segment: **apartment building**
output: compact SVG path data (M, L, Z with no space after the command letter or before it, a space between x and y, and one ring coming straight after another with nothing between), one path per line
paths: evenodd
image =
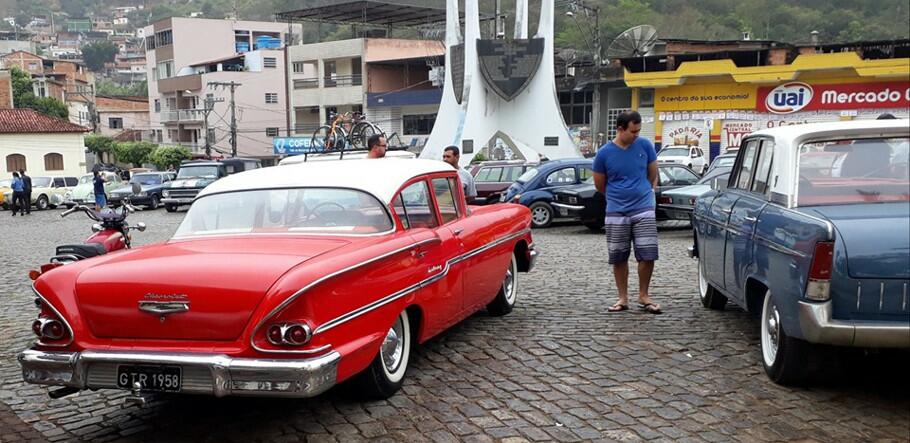
M4 68L8 69L15 66L27 72L32 76L34 94L39 97L54 97L64 102L69 109L69 122L83 126L91 126L90 107L93 103L94 77L81 62L73 60L63 60L41 57L25 51L17 51L0 57L0 62Z
M131 141L147 140L149 135L149 126L148 97L111 97L98 95L96 99L96 111L98 115L99 131L102 135L120 139L126 138Z
M430 77L432 65L441 63L444 53L444 46L440 41L378 38L359 38L346 40L292 46L288 48L290 104L288 111L294 135L304 137L312 135L317 127L328 122L331 114L351 111L365 112L369 120L381 127L386 134L398 134L400 142L416 148L422 147L434 124L442 94L441 83L434 84Z
M169 144L182 144L197 153L204 153L207 136L215 152L230 153L231 90L223 84L237 83L233 94L237 124L237 155L260 158L267 164L273 159L271 138L287 131L285 61L283 47L288 40L288 24L280 23L182 18L164 19L144 28L149 89L150 135L153 141ZM206 122L206 98L214 100ZM300 25L295 25L289 28L299 35Z

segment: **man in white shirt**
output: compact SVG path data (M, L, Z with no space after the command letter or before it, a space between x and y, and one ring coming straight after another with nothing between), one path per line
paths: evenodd
M472 205L477 195L477 193L473 177L468 171L459 166L460 152L459 148L455 146L449 146L444 149L443 160L451 165L458 171L460 179L462 183L465 197L467 203Z

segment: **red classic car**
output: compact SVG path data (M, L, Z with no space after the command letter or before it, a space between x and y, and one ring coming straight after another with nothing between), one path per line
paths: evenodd
M529 210L521 205L466 207L457 172L444 162L425 160L355 160L302 164L249 171L219 180L201 192L171 240L55 267L36 277L33 287L41 313L32 328L39 340L18 356L26 382L64 387L50 393L56 397L86 389L121 389L134 391L129 399L142 403L146 391L231 395L306 397L316 395L352 377L369 396L385 398L399 390L407 370L412 344L425 341L482 308L494 315L508 314L517 300L517 273L530 271L537 256L531 239Z

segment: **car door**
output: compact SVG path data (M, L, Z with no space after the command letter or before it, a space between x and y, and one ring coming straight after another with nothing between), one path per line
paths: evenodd
M441 226L427 179L422 177L406 185L393 201L393 207L403 227L420 246L414 252L418 264L415 271L419 276L417 280L424 282L425 286L417 291L417 296L424 310L425 334L434 335L447 327L461 312L463 288L462 275L449 269L449 260L461 254L461 242L449 227Z
M689 169L679 166L659 167L659 178L656 199L658 203L658 218L668 218L660 206L665 205L672 205L673 201L669 196L663 198L663 192L694 184L698 181L699 177ZM678 212L674 215L686 215ZM688 218L683 218L683 220L688 220Z
M750 178L758 143L746 144L739 154L731 174L728 187L719 191L705 215L704 231L701 236L700 252L704 252L705 274L708 281L716 287L727 290L726 281L727 270L725 256L727 250L727 242L737 238L735 234L730 235L731 224L730 219L735 203L742 195L733 188L741 173Z
M774 143L772 139L755 138L747 141L747 148L752 148L754 152L752 166L744 163L735 183L731 183L731 192L737 193L740 197L735 203L730 218L725 255L725 268L727 288L734 297L738 297L743 301L745 281L753 261L754 246L753 237L760 214L768 202L767 188L773 157Z

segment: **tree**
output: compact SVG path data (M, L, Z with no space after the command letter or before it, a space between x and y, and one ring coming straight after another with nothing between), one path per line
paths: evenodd
M102 79L96 82L96 92L98 95L109 96L137 96L148 97L148 87L146 81L139 82L129 86L122 86L109 79Z
M145 163L149 162L149 156L158 146L152 143L139 141L141 142L127 142L115 143L113 149L114 155L118 161L131 164L135 167L140 167Z
M114 152L116 142L110 137L94 134L90 134L85 136L84 144L88 151L98 156L104 153L109 153Z
M149 156L149 161L154 164L160 170L164 170L168 168L169 165L178 166L184 160L189 160L192 156L191 152L187 148L180 146L158 146Z
M68 109L65 103L53 97L36 97L33 91L31 78L29 74L14 66L11 71L14 107L22 109L32 109L38 112L55 118L68 119Z
M83 59L87 67L92 71L99 72L103 70L105 63L113 62L119 51L118 46L109 41L99 41L101 42L92 43L82 46L81 50L83 55Z

